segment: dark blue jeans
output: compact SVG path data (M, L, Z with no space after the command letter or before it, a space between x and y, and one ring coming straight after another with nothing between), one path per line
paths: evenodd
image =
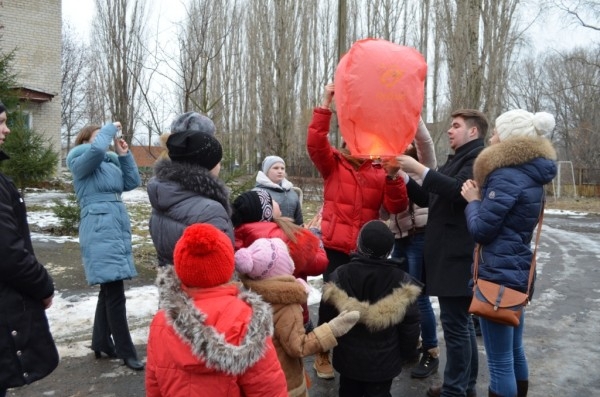
M0 397L5 397L6 395L7 390L0 390Z
M406 258L408 273L415 279L419 281L423 281L423 259L424 233L418 233L411 236L395 240L394 248L392 254L392 258ZM421 334L423 349L425 351L438 346L437 332L436 327L437 327L435 315L429 296L422 292L417 301L420 314L421 330Z
M487 358L490 375L490 390L502 396L513 396L517 395L516 380L528 380L528 366L525 354L522 336L524 327L524 310L518 327L515 327L499 324L480 317L480 322Z
M444 333L447 360L444 372L444 379L441 397L465 397L467 392L474 392L478 373L478 354L476 337L471 316L468 312L472 297L438 297L440 308L440 319Z

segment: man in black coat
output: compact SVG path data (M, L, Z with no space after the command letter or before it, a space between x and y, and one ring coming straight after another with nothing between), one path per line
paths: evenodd
M5 397L7 389L31 383L44 377L50 373L57 367L59 359L57 350L50 331L45 311L51 305L54 292L53 280L44 267L35 257L32 246L24 202L12 180L0 173L0 259L0 325L0 397ZM7 115L5 106L0 101L0 146L10 132L6 124ZM0 161L8 159L7 155L0 149Z
M447 162L436 171L429 169L410 157L405 155L398 158L403 171L423 175L423 183L420 185L406 176L408 195L418 206L429 207L429 215L425 233L424 253L425 287L429 295L438 297L440 308L440 319L444 333L447 357L443 386L431 386L426 394L431 397L476 396L475 386L478 368L477 343L472 321L468 311L472 296L472 291L469 284L472 277L471 268L474 243L467 229L464 211L467 203L461 196L461 185L473 176L473 166L475 159L484 147L484 141L488 126L488 122L484 114L477 110L462 109L454 112L448 135L451 148L456 152L448 157Z

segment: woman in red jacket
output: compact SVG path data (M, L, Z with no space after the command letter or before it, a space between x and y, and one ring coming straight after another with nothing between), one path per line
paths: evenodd
M394 162L383 161L381 165L370 159L354 157L344 148L338 150L330 145L328 137L330 122L332 113L329 108L334 96L334 84L328 84L325 89L321 106L314 109L313 117L308 129L307 144L308 153L324 180L324 202L321 227L322 239L329 261L329 265L323 275L324 281L327 282L330 274L339 266L349 262L351 252L355 251L359 231L366 222L379 218L379 212L382 207L390 213L398 213L407 209L408 201L405 182L396 175L399 168ZM317 355L315 362L315 368L320 378L333 379L334 375L328 352Z

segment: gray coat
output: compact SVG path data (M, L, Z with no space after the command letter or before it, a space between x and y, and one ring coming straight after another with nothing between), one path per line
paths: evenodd
M283 216L291 218L296 225L304 225L301 202L298 193L295 191L292 183L286 179L282 181L281 185L274 183L261 171L259 171L256 178L256 187L252 190L265 190L269 192L272 197L279 205Z
M186 227L195 223L209 223L229 236L233 246L234 240L233 226L230 219L231 213L228 190L223 182L211 175L209 171L199 166L162 159L157 162L154 169L154 176L149 182L147 188L152 211L149 223L150 233L158 256L159 266L173 264L173 253L175 245Z

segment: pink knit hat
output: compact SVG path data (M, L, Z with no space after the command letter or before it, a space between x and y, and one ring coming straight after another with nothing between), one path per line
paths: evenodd
M260 238L253 242L249 247L239 249L235 254L235 267L238 272L246 275L252 279L265 279L280 275L289 275L293 274L294 268L294 264L289 254L287 245L279 238Z

